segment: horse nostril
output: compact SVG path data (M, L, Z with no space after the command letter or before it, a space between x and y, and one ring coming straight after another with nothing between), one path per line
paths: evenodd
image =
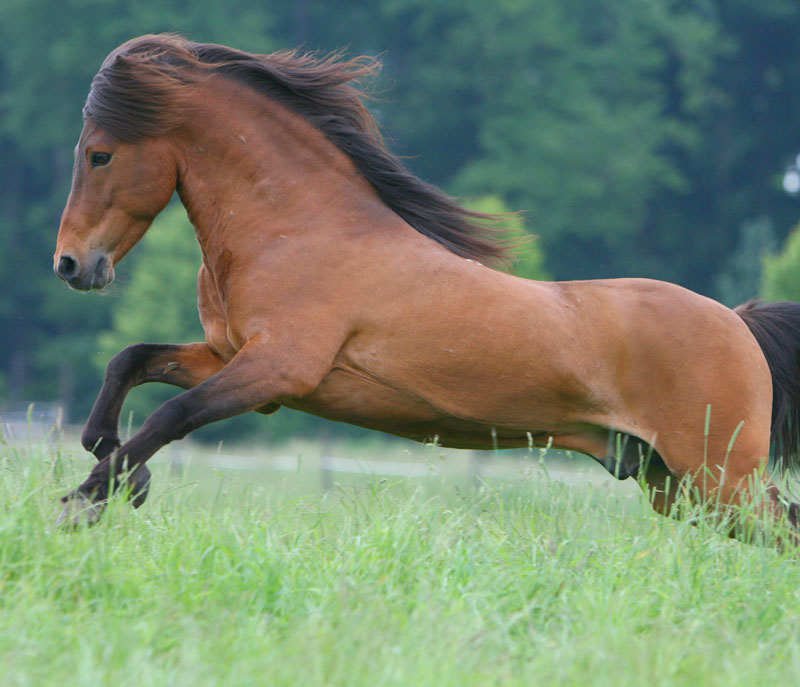
M61 257L58 263L56 270L57 275L63 279L68 280L76 276L79 270L78 262L72 257L67 255Z
M94 273L96 278L101 279L105 276L108 270L110 261L107 255L103 255L98 258L96 265Z

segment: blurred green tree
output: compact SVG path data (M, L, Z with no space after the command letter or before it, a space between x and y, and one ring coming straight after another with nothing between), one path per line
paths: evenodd
M513 213L499 196L493 195L470 199L464 205L474 211L504 218L501 223L494 224L516 248L514 252L514 260L508 271L519 277L537 280L547 280L551 278L544 265L545 259L538 242L525 228L524 218L521 214Z
M73 146L80 128L80 110L93 74L111 47L139 33L167 30L260 52L297 45L326 50L348 45L351 53L382 54L386 67L371 108L386 129L390 143L422 177L467 197L494 196L512 209L526 210L549 272L558 279L638 275L668 279L707 293L743 291L743 275L754 284L753 254L765 238L743 230L764 216L771 222L776 240L782 240L797 217L797 200L782 192L779 176L800 150L795 123L800 117L800 3L778 0L504 0L489 4L476 0L380 0L376 2L297 0L264 6L237 0L222 4L204 0L137 0L126 5L103 0L5 0L0 8L0 279L5 288L0 301L0 400L61 399L74 406L73 421L86 415L100 382L97 332L118 330L111 317L118 298L78 297L53 278L50 265L59 213L67 194ZM124 284L128 260L118 270Z
M784 244L781 251L776 255L766 256L764 262L762 295L766 300L775 301L787 300L800 302L800 224L797 224L789 235Z
M738 244L716 279L716 297L729 307L733 307L759 295L764 278L764 265L767 258L775 253L777 248L772 222L766 217L761 217L745 223L742 227Z

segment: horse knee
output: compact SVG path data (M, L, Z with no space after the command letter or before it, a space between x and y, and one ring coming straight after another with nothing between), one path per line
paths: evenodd
M109 455L121 445L121 443L117 435L116 431L111 432L87 425L84 429L81 436L81 443L85 450L89 451L101 460Z
M147 355L152 345L140 343L131 345L122 350L109 361L106 370L106 376L113 379L125 377L133 370L141 366Z

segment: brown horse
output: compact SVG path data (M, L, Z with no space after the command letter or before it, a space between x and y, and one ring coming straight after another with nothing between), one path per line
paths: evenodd
M472 213L412 175L386 147L354 81L375 71L376 64L368 59L317 58L295 52L255 55L171 36L143 36L113 50L94 79L84 111L85 124L77 147L72 189L60 226L54 271L75 289L101 289L114 278L114 267L142 236L177 188L204 253L198 279L198 306L207 341L184 345L137 344L112 359L81 441L100 460L86 481L65 498L64 520L96 519L110 491L126 482L137 505L144 500L150 476L144 463L161 447L205 424L254 410L268 414L284 406L422 441L435 438L444 446L480 448L551 445L592 455L620 478L637 473L652 488L655 508L669 513L682 479L704 498L727 504L750 502L756 489L768 494L761 515L795 518L795 507L785 502L765 472L772 437L784 465L798 464L800 306L747 304L737 312L675 285L643 279L545 283L512 277L481 264L504 258L504 250ZM156 380L186 389L156 410L130 440L121 445L117 429L123 399L133 386Z

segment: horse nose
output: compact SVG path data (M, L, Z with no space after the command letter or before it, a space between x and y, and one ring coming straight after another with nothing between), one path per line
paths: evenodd
M68 281L76 277L79 271L79 264L77 260L71 256L67 255L61 256L55 269L56 274L65 281Z

